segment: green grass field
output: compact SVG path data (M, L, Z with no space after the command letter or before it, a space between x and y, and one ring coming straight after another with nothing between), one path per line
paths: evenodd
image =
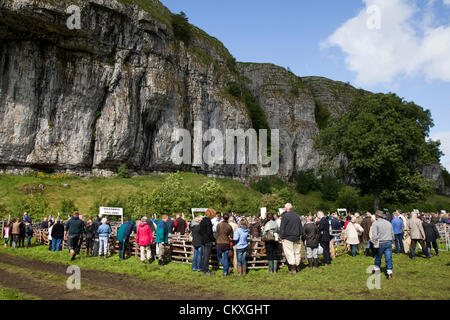
M387 280L382 274L381 279L381 289L368 290L367 279L372 274L366 273L368 267L373 264L373 258L360 255L354 258L346 255L338 257L334 260L332 266L322 266L317 269L310 270L305 268L295 276L289 275L286 268L273 275L269 275L266 270L252 271L245 277L232 276L225 278L221 275L221 271L217 271L214 276L210 277L205 276L200 273L190 271L190 266L173 263L160 267L155 262L150 265L141 263L138 259L133 257L125 261L121 261L115 256L105 259L94 257L85 257L84 253L72 263L82 268L107 271L123 274L128 274L147 281L157 280L166 283L168 287L182 285L186 290L186 298L189 299L189 292L201 292L205 294L205 298L219 294L227 299L327 299L350 300L360 299L367 300L378 299L395 300L450 299L450 252L441 252L439 256L428 259L419 256L413 262L405 255L394 255L394 280ZM0 252L38 260L65 264L69 265L69 255L67 251L59 252L49 252L47 248L36 244L32 249L23 249L1 248Z
M70 176L64 179L40 178L29 176L7 175L0 175L0 216L5 215L10 212L32 192L36 193L37 189L49 201L49 211L54 215L60 210L62 201L69 199L73 200L78 210L82 213L86 213L93 205L96 200L102 198L114 199L118 197L124 197L138 191L148 194L163 183L167 175L163 174L151 174L127 179L114 177L110 178L100 178L96 177L84 178ZM219 178L215 180L223 187L228 198L232 201L241 203L246 202L252 203L261 201L263 194L242 183L232 179ZM339 205L335 202L321 200L321 191L313 191L306 195L294 191L293 198L294 205L298 204L302 208L294 208L301 214L305 214L316 209L323 209L324 205L335 210ZM198 190L200 186L212 178L192 173L181 173L183 184L190 190ZM438 207L450 209L450 197L434 195L428 198L427 202L431 204L439 204ZM68 188L63 187L62 184L69 184ZM43 190L39 190L39 185L44 186ZM407 211L411 208L401 208ZM294 190L293 186L289 186ZM259 214L255 212L251 214Z
M38 300L38 298L22 294L19 290L14 289L4 288L0 287L0 300Z

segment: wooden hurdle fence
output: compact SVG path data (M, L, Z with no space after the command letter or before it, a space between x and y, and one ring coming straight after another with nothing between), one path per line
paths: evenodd
M188 264L192 263L194 249L192 243L192 237L188 235L171 234L169 237L169 243L167 246L167 259L175 263ZM248 269L268 269L268 262L264 242L259 238L249 238L249 242L247 254L247 263ZM332 259L346 253L344 241L334 239L330 241L330 252ZM34 235L36 242L47 246L51 245L48 239L48 229L35 229ZM129 245L126 254L129 256L134 256L140 259L140 252L139 247L136 243L134 236L130 236ZM119 249L119 244L114 235L109 242L109 254L117 254ZM217 258L217 252L214 246L211 253L210 266L214 268L221 268L220 264ZM286 260L280 243L279 249L280 263L280 267L285 266ZM301 244L301 258L303 262L307 262L305 245ZM84 238L81 247L82 252L86 250L86 243ZM62 250L67 249L67 240L62 241ZM339 232L331 235L333 237L337 235L340 236ZM229 262L232 266L232 261Z

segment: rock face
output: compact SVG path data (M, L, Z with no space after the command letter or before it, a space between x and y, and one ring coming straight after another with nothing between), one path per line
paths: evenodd
M156 0L139 1L147 5L144 10L129 0L97 0L79 1L57 0L0 0L0 172L22 173L28 170L56 170L79 174L94 174L111 175L122 162L138 173L182 170L243 179L258 176L258 165L205 165L175 164L170 155L177 142L171 140L174 129L183 128L193 132L194 121L201 121L203 130L215 128L223 132L227 129L252 129L252 122L245 104L231 97L227 92L228 84L242 75L248 78L248 86L265 112L271 129L279 129L281 152L279 176L288 179L301 170L317 167L320 159L313 147L313 140L318 132L315 116L315 108L317 101L327 107L333 115L341 113L355 95L366 93L348 85L323 78L311 77L300 78L282 68L269 64L240 63L230 67L231 55L221 43L195 27L190 46L177 39L170 23L170 12ZM70 30L66 23L70 15L65 11L71 3L81 7L81 28Z

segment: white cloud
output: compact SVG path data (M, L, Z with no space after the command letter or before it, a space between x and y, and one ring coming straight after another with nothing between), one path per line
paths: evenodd
M446 5L450 5L450 0L443 0L444 4Z
M450 170L450 131L446 131L448 132L442 132L434 134L431 138L434 140L440 140L441 144L441 149L445 155L441 160L442 165L448 170Z
M366 5L365 9L360 11L358 15L348 20L341 26L320 45L322 49L335 46L339 47L345 54L347 67L358 74L355 82L359 85L372 86L381 83L390 83L397 75L406 75L410 76L421 73L430 79L439 79L445 81L450 81L450 34L450 26L442 26L432 27L432 13L425 9L423 21L418 20L416 14L420 11L413 2L404 0L362 0ZM373 16L373 11L366 11L373 6L380 8L380 29L369 28L367 23ZM447 4L450 0L444 0Z

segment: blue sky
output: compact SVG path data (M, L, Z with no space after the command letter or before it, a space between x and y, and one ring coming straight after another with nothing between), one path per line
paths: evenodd
M271 1L265 0L232 0L224 1L202 0L161 0L173 12L185 11L190 22L222 41L238 61L259 62L270 62L290 69L299 76L315 75L350 83L357 87L376 92L392 92L427 109L431 109L435 125L431 132L431 138L442 140L442 149L447 155L440 160L446 168L450 169L450 78L450 0L318 0L314 1L298 0Z

